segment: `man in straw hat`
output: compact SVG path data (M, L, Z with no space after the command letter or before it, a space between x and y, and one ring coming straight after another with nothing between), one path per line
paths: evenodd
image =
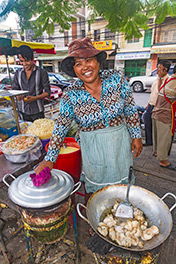
M92 193L105 186L113 184L123 183L127 183L129 169L133 162L133 157L132 153L134 153L134 157L138 157L142 150L142 144L139 120L135 104L130 87L121 74L115 70L108 70L100 71L100 63L106 59L106 52L95 48L88 37L72 41L68 48L68 55L62 62L61 67L64 72L73 77L78 77L78 80L65 89L61 100L59 115L54 128L53 133L45 159L35 170L36 174L40 173L47 165L51 170L59 154L60 148L65 137L73 120L77 123L78 129L75 138L81 144L82 162L82 171L81 180L85 181L85 186L87 193Z

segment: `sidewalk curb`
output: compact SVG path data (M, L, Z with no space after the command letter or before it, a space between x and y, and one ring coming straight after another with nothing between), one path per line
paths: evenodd
M169 176L165 174L161 173L163 174L152 171L154 170L147 169L147 172L146 169L143 168L138 166L134 166L134 170L137 171L147 174L149 174L162 179L174 182L176 183L176 177ZM166 170L165 168L164 170ZM168 169L167 171L169 171Z

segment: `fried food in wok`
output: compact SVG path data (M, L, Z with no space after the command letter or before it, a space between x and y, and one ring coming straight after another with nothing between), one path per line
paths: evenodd
M156 225L149 226L149 224L145 216L142 211L137 208L134 207L134 215L133 219L124 220L120 219L114 215L115 212L118 205L117 201L110 211L110 213L106 214L106 215L99 224L97 228L98 232L105 237L108 236L111 240L116 242L119 246L127 247L136 246L140 248L144 248L144 242L151 239L156 235L159 234L159 229Z

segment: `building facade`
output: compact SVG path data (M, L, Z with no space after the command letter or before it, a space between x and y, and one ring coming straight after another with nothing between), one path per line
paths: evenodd
M157 63L161 60L166 59L170 60L172 66L176 64L176 18L166 17L165 21L161 24L159 25L155 25L155 31L153 43L151 49L152 66L152 70L156 68Z

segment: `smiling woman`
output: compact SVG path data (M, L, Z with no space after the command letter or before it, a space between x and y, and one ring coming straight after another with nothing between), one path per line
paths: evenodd
M142 150L142 146L139 119L137 111L129 84L117 70L110 70L100 71L100 63L106 59L106 52L96 49L89 38L83 38L72 41L68 48L68 55L62 62L61 67L64 72L73 77L77 77L79 79L66 88L61 98L59 115L57 119L45 158L35 170L36 174L41 172L47 165L51 170L58 156L64 139L73 120L77 123L78 127L76 135L76 140L81 144L82 162L82 169L81 180L85 182L85 186L87 193L94 192L103 187L112 184L123 183L127 183L129 168L133 162L132 152L135 157L139 156ZM133 184L134 182L134 174L133 176Z

